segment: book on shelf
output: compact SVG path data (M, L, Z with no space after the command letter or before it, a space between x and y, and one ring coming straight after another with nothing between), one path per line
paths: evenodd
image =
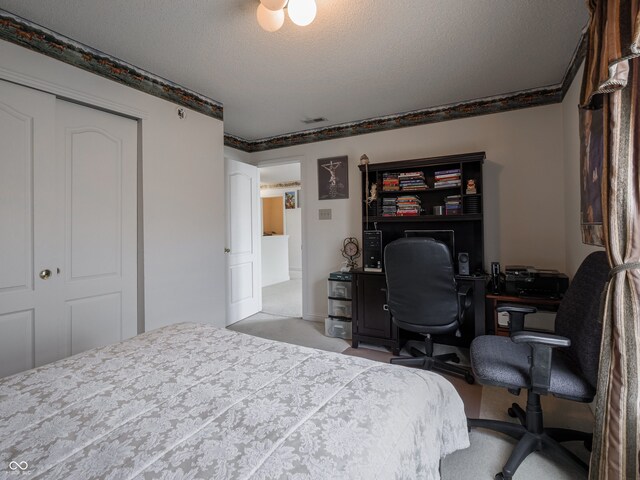
M434 183L434 188L444 188L457 187L461 186L461 181L456 181L438 182Z
M435 172L435 176L444 175L448 175L458 173L458 174L461 173L461 169L460 168L456 168L454 169L445 170L441 171L437 171Z
M446 181L459 180L462 178L461 177L458 173L457 175L443 176L437 176L435 177L435 181Z

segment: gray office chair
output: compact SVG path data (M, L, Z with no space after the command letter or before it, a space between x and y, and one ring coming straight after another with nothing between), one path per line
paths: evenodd
M588 466L558 442L581 440L590 450L591 434L563 428L544 428L540 395L550 395L579 402L591 402L595 396L599 361L600 343L602 332L600 321L600 300L610 269L605 252L597 252L589 255L580 266L559 307L555 323L555 334L549 334L524 331L520 320L512 325L511 337L481 336L473 340L470 348L472 369L479 384L503 387L517 395L523 387L528 390L526 412L515 402L508 411L509 416L519 419L519 424L493 420L468 419L468 427L473 428L487 428L507 435L518 441L511 455L496 479L511 479L519 465L532 452L546 450L574 461L588 471ZM501 310L515 313L515 318L523 317L525 310L518 306L502 306Z
M433 335L457 333L463 322L465 313L471 304L469 289L458 289L455 280L451 254L445 244L430 238L404 238L389 243L384 251L384 260L387 289L387 303L393 322L401 329L425 335L425 342L409 341L404 346L413 356L392 358L389 363L412 366L418 366L426 370L435 370L464 377L468 383L475 383L470 371L447 362L459 363L460 359L455 353L433 356Z

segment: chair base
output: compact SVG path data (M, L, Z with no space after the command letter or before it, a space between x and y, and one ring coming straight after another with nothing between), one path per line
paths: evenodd
M446 362L460 363L460 359L455 353L451 353L433 356L433 343L430 337L426 337L424 345L414 341L408 341L404 346L413 356L395 357L390 359L390 363L407 366L415 366L425 370L433 371L460 376L466 380L468 384L472 384L476 381L469 370ZM423 353L417 346L424 346L426 353Z
M469 429L474 428L483 428L492 430L509 436L518 442L502 470L496 475L496 479L511 480L517 469L527 456L533 452L540 451L552 454L558 457L572 461L588 472L588 465L563 446L559 442L574 441L583 441L588 448L591 442L592 435L584 432L560 428L543 428L542 421L542 413L539 395L530 391L528 396L526 413L516 402L508 411L510 416L519 420L520 424L495 420L467 419Z

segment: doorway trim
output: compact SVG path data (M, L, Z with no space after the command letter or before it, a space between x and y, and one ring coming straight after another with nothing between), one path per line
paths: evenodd
M308 271L308 227L305 212L308 205L307 195L309 186L306 169L304 167L306 158L303 154L298 156L280 157L258 161L255 165L259 168L297 163L300 165L300 178L301 188L299 192L302 204L301 211L302 262L302 318L306 320L316 320L315 316L307 313L306 308L309 304Z

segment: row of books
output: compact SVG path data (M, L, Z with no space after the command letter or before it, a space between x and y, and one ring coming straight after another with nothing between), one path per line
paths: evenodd
M383 173L382 186L382 191L386 192L403 191L415 191L428 189L423 172L418 171L416 172L394 173Z
M455 169L440 171L436 171L434 177L434 188L445 188L456 187L461 185L461 171L459 167Z
M383 211L382 216L416 216L421 214L421 201L416 195L405 195L394 198L384 198L382 207Z
M399 174L395 173L383 173L383 178L382 191L400 191Z
M383 197L382 212L382 216L395 216L397 212L396 198L392 197Z
M451 195L446 197L445 198L445 215L458 215L462 214L462 197L459 195Z
M421 190L425 190L427 187L425 180L424 173L420 171L414 172L399 173L399 183L401 191Z

